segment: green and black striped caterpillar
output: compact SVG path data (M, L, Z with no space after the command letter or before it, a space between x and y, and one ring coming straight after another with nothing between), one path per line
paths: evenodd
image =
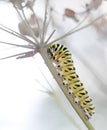
M63 84L67 89L69 94L71 95L74 100L74 101L80 108L83 112L86 118L89 119L90 119L90 117L94 114L94 110L95 108L92 102L92 100L89 96L87 91L84 89L83 85L84 84L80 82L79 77L76 73L75 68L73 64L73 61L71 57L71 53L69 51L66 46L59 44L55 44L51 45L47 50L47 54L48 53L50 59L51 59L55 66L58 72L58 74L62 79Z

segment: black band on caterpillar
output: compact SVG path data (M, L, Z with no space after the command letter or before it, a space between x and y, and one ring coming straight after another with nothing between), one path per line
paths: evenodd
M63 85L66 86L67 89L69 94L73 97L75 103L77 103L77 104L81 109L84 113L84 114L87 119L91 119L89 118L94 114L94 110L95 108L92 103L92 99L88 96L88 92L84 89L83 84L80 82L79 77L76 73L75 70L75 66L74 68L72 57L71 59L71 54L67 48L66 46L59 44L55 44L51 45L47 50L47 54L48 53L50 59L51 59L55 66L58 72L58 75L60 75L62 79Z

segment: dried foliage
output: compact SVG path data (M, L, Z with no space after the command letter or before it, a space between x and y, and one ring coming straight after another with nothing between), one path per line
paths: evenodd
M102 0L92 0L89 5L89 8L92 9L96 9L100 7L102 3Z
M91 10L95 9L95 10L99 8L101 6L102 2L102 0L91 0L91 2L87 4L86 3L86 7L88 11Z
M38 37L40 33L41 30L40 29L42 22L43 21L39 18L37 18L33 13L28 20L27 20L31 27L33 31L34 35ZM28 31L30 30L27 28L26 29L25 21L24 19L23 21L21 21L18 25L19 30L21 34L30 36L31 38L32 34Z
M93 25L97 30L98 32L104 36L107 36L107 18L105 17L103 17L103 18L93 24Z
M76 18L76 14L75 11L71 10L73 9L66 8L65 10L65 14L64 15L75 20L76 22L80 21Z

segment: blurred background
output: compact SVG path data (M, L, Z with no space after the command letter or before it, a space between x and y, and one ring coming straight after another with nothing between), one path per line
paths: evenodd
M4 59L6 60L0 60L0 130L53 130L72 130L85 130L87 129L79 118L78 116L63 95L57 84L39 54L37 54L33 57L18 60L14 58ZM107 1L101 0L74 0L63 0L63 2L60 0L50 0L48 5L47 22L48 25L46 37L48 37L52 31L52 30L56 30L51 40L53 40L63 35L67 32L71 30L73 31L93 21L97 18L104 14L104 16L95 22L91 24L91 26L85 28L77 31L71 35L60 40L59 43L66 45L72 54L72 58L73 58L77 73L80 77L80 79L83 83L85 88L88 90L89 94L92 98L95 106L95 114L90 121L96 130L106 130L107 124L106 125L107 115L107 78L106 74L107 70L107 29L107 19L106 15L107 11ZM0 0L0 24L1 24L23 34L28 36L32 40L30 32L23 27L23 21L21 21L12 4L12 0ZM41 30L44 15L45 0L37 0L36 1L30 0L23 1L21 2L31 2L38 20ZM4 44L0 43L0 58L20 53L27 51L27 49L18 47L11 46ZM27 44L25 41L6 32L0 29L0 41L18 44L19 45L23 45ZM32 21L31 12L26 8L28 19ZM34 27L35 34L38 38L39 34L38 29ZM59 96L58 100L53 94L53 89L55 89L54 93L55 91ZM16 4L18 1L20 4L20 0L16 0Z

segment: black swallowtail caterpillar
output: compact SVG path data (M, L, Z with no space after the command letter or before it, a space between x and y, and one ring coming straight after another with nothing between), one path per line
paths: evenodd
M92 102L92 99L88 96L88 92L84 89L83 85L84 84L80 82L79 77L76 73L75 68L73 64L73 61L71 57L71 53L68 50L66 46L59 44L55 44L51 45L47 50L47 54L48 53L50 59L51 59L55 66L58 72L58 74L62 79L63 85L67 88L68 92L72 97L73 98L75 103L78 105L85 115L86 118L89 119L90 119L90 118L94 113L94 106Z

